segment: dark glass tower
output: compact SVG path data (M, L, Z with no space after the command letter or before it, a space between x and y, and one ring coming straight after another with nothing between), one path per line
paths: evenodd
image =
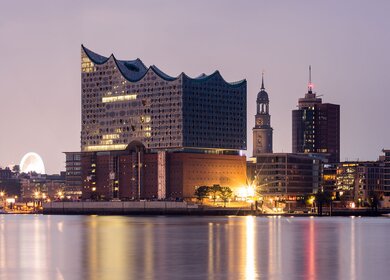
M322 154L326 156L330 162L340 162L340 106L335 104L322 103L322 99L317 97L313 90L313 86L311 82L311 67L309 67L309 79L308 92L306 93L304 98L300 98L298 104L298 109L292 111L292 149L293 153L305 153Z

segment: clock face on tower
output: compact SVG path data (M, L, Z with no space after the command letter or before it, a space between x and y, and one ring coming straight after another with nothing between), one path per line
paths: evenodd
M256 124L260 126L263 125L263 120L261 119L257 119Z

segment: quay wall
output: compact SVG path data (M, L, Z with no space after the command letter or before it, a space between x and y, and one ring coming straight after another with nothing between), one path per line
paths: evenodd
M248 215L267 216L315 216L318 214L312 213L281 213L269 214L254 210L238 208L205 207L200 205L183 202L159 201L119 201L101 202L91 201L83 202L53 202L43 203L43 214L88 215L92 214L105 215L208 215L225 216L229 215L240 216ZM334 209L331 213L327 211L322 212L324 216L376 216L389 213L390 209L379 209L377 212L370 209Z
M46 214L158 214L181 213L186 214L200 209L198 205L190 204L183 202L157 201L124 201L96 202L92 202L53 202L43 203L43 213Z

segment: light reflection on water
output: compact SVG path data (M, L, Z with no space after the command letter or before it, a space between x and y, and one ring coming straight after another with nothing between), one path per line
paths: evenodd
M31 215L0 215L0 279L139 279L336 279L362 279L379 278L386 279L390 272L390 244L389 240L390 218L334 218L230 217L136 217L110 216L53 216Z

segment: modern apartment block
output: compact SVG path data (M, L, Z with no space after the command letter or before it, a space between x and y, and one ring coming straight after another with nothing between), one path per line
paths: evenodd
M379 195L381 191L383 194L383 164L379 162L344 162L337 165L336 190L342 200L358 202L367 201L376 194Z
M352 203L353 201L356 205L365 206L370 205L373 199L378 199L384 205L390 206L390 188L389 184L390 172L390 150L384 150L383 151L384 155L381 155L377 161L352 161L328 164L323 164L322 179L321 186L322 184L323 189L333 193L336 200Z
M247 169L248 177L251 178L262 195L269 196L282 196L288 199L293 199L296 197L315 192L318 190L321 176L321 161L305 154L279 153L264 153L256 157L253 162L248 162Z
M331 163L336 163L340 161L340 106L335 104L323 103L321 98L317 97L313 90L313 86L311 82L311 67L308 90L304 98L300 98L298 104L298 109L292 111L292 153L310 153L327 155L328 161Z

